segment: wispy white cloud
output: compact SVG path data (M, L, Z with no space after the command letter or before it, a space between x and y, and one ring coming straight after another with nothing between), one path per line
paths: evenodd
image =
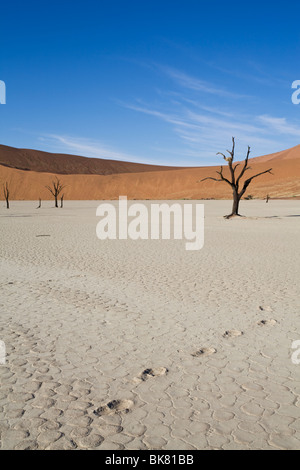
M203 105L197 101L185 98L182 98L185 102L190 104L197 108L214 115L218 115L227 118L234 118L234 113L232 112L225 111L215 107L211 106L207 106Z
M168 123L184 127L196 129L200 127L195 123L190 122L185 116L181 116L170 112L164 112L153 109L149 107L139 105L125 104L124 102L123 106L129 109L146 114L156 117Z
M236 137L238 150L237 159L243 158L248 145L252 146L252 157L279 151L299 144L300 130L300 123L290 121L286 118L262 114L250 114L244 111L246 100L241 103L237 98L249 98L249 96L238 94L234 91L229 91L173 68L155 64L155 68L168 77L177 85L166 89L156 89L156 96L150 104L139 99L129 102L116 101L118 105L138 113L151 116L156 120L162 121L168 124L173 134L174 140L168 148L158 139L153 139L153 146L147 150L153 153L153 160L147 161L142 157L125 152L102 142L80 137L52 134L43 136L53 152L53 146L60 152L73 153L94 157L126 161L149 163L157 163L158 154L161 164L169 164L172 155L172 165L192 165L215 164L219 163L219 159L215 156L218 151L224 151L231 143L231 136Z
M100 158L141 163L155 163L152 161L146 161L141 157L116 150L100 142L80 137L74 137L66 135L50 134L44 134L38 138L51 147L51 151L54 151L68 153L72 152L78 155L95 158Z
M230 69L225 67L223 67L216 63L210 61L205 64L218 71L223 75L225 74L249 83L254 82L258 83L261 85L269 87L286 86L286 80L274 75L274 73L270 74L265 71L262 66L252 61L247 61L241 65L237 68ZM255 74L253 73L253 69L257 73Z
M278 133L282 135L288 135L298 137L300 137L300 125L298 125L288 122L286 118L284 117L282 118L274 117L267 115L263 115L258 117L258 120L264 125L271 131Z
M229 91L220 87L215 86L215 85L194 77L176 69L170 67L164 66L160 66L160 69L175 82L184 88L195 91L219 96L233 99L250 98L250 96L245 94L237 94L239 93Z
M257 156L272 153L298 144L298 141L291 143L290 137L300 137L300 127L295 123L290 123L287 119L269 116L255 116L239 113L235 114L211 107L205 110L205 106L201 106L203 113L195 112L193 99L191 103L192 107L187 107L186 100L181 100L185 102L178 101L174 110L174 102L170 105L170 109L158 110L144 104L134 105L123 105L138 112L150 115L172 125L172 129L179 139L181 147L172 150L175 156L179 151L184 156L189 157L191 164L195 164L192 160L197 159L199 165L219 162L214 157L217 151L223 150L230 142L231 136L235 136L242 152L249 144L253 150L253 156Z
M210 152L213 157L215 151L219 151L227 147L233 135L242 146L251 145L254 156L272 153L299 144L300 130L300 122L293 122L285 118L250 112L251 106L246 106L248 95L240 95L234 90L228 90L172 67L155 64L156 69L172 80L176 87L170 87L166 90L158 90L160 101L155 100L156 105L140 103L126 106L136 111L150 115L166 122L172 126L172 130L182 144L180 150L191 156L199 154L200 159L205 158ZM271 77L265 71L258 69L256 80L269 87ZM261 98L253 97L257 109L262 106ZM247 72L235 75L246 79ZM285 83L282 79L277 78L277 85ZM235 76L233 71L227 73ZM236 98L244 98L243 102ZM254 76L248 79L255 80Z

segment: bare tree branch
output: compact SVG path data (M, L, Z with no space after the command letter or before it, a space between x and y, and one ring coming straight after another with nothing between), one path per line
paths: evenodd
M236 181L237 185L238 185L242 177L247 169L248 165L248 162L251 150L249 146L248 147L247 155L244 162L244 165L239 176Z
M219 182L223 180L222 179L218 179L211 177L207 177L205 178L196 182L200 183L203 182L207 180L211 180Z
M234 173L238 167L239 165L240 167L240 163L237 163L233 169Z
M219 174L221 178L221 180L226 182L230 185L232 186L232 184L228 179L223 176L223 167L222 165L220 171L217 171L217 174Z
M225 218L229 218L235 215L239 215L238 213L239 203L241 198L245 192L252 180L264 174L268 173L272 174L270 169L266 170L255 175L249 178L244 182L242 190L239 193L239 184L245 172L251 169L248 165L249 157L251 151L249 145L248 148L247 155L246 155L243 166L237 179L235 173L237 169L242 163L238 163L233 166L233 163L235 155L235 139L236 138L232 137L232 151L227 150L227 151L231 157L226 157L224 153L218 152L217 155L221 155L227 162L231 176L231 180L224 177L223 172L223 166L221 166L220 171L215 172L221 177L219 179L211 177L205 178L199 182L208 180L212 180L218 182L223 181L227 183L232 187L233 193L233 204L232 213Z
M271 173L272 169L273 168L266 170L255 175L247 179L244 183L243 188L239 194L240 197L242 197L246 190L249 185L253 179L267 173L273 174Z
M48 186L45 187L50 191L53 196L55 196L55 194L52 189L53 188L51 188Z
M56 181L53 181L52 183L52 187L48 186L46 186L46 189L48 189L50 193L54 196L55 200L55 207L58 207L58 197L59 195L65 187L60 181L58 177L56 177Z

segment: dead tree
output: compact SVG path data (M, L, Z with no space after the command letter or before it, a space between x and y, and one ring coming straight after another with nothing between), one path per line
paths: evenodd
M63 208L64 197L64 193L61 197L61 206L59 207Z
M40 197L39 199L39 204L37 208L37 209L41 208L42 204L42 201Z
M235 139L233 136L232 140L233 144L231 151L227 150L229 155L228 157L218 151L217 155L221 155L227 163L229 168L230 173L230 177L226 178L223 173L223 166L221 166L220 171L216 171L220 178L207 177L200 181L211 180L219 182L225 182L231 186L233 193L233 205L231 214L224 217L229 219L230 218L236 216L240 216L239 211L239 204L242 197L245 193L249 185L253 179L257 177L266 173L271 173L272 168L259 173L245 180L241 186L241 190L240 188L241 180L247 170L252 169L248 166L248 162L250 154L250 148L248 145L248 151L241 170L239 175L237 177L236 171L238 167L242 164L240 163L233 165L235 154Z
M6 206L8 210L9 208L9 199L10 193L7 181L3 186L3 189L4 197L6 201Z
M58 208L58 197L61 192L65 187L57 177L56 176L56 181L54 181L52 182L52 186L45 186L54 197L55 201L55 207Z

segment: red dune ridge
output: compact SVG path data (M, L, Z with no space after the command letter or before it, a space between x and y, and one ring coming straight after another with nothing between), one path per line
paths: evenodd
M210 180L200 183L198 181L209 176L217 177L216 172L221 166L192 167L173 167L143 164L62 154L53 154L35 150L21 149L0 145L0 184L8 182L10 190L10 196L12 200L23 200L52 199L51 195L46 188L57 176L65 186L63 198L73 200L94 200L117 199L121 195L125 195L130 199L226 199L231 197L231 188L225 183ZM272 198L300 197L300 145L290 149L269 155L255 158L249 160L251 168L244 179L272 167L272 175L268 174L262 175L251 183L246 194L254 197L263 198L268 194ZM225 177L228 169L225 164L224 173ZM220 165L224 163L221 159ZM1 190L1 199L3 195Z

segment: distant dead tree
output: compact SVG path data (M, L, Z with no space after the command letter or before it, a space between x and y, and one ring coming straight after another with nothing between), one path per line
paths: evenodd
M52 186L45 186L54 197L55 201L55 207L58 208L58 197L62 191L65 187L65 185L63 185L58 177L56 177L56 181L54 181L52 182Z
M240 189L241 178L244 176L245 172L252 168L248 167L248 162L250 154L250 148L248 145L248 151L241 170L239 176L236 175L236 171L238 167L242 164L240 163L233 165L235 154L235 139L233 136L232 141L233 143L231 151L227 150L229 155L228 157L218 151L217 155L221 155L227 163L230 171L230 179L224 177L223 172L223 167L222 165L220 171L217 171L219 178L208 177L201 180L200 182L207 180L211 180L219 182L225 182L231 186L233 193L233 205L231 214L224 217L228 219L235 216L240 216L239 212L239 204L242 197L243 196L252 180L257 177L266 173L271 173L272 168L259 173L245 180L243 184Z
M63 208L64 197L64 193L61 197L61 206L59 207Z
M3 191L4 197L6 201L6 206L8 210L9 208L9 199L10 193L8 185L8 182L6 182L3 186Z
M270 198L270 197L268 194L266 197L266 203L268 203Z
M40 197L39 199L39 204L37 208L37 209L41 208L42 204L42 201Z

